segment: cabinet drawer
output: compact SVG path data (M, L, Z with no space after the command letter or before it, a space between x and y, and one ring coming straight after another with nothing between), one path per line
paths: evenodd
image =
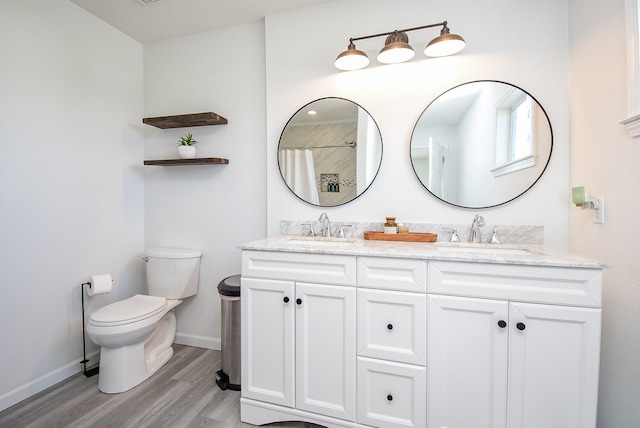
M408 427L426 427L426 368L359 357L358 361L357 384L358 393L357 414L359 423L383 428Z
M423 260L371 257L358 257L357 269L358 273L358 286L371 288L420 292L425 292L427 287L427 262Z
M356 285L356 256L280 252L254 251L244 250L242 254L242 275L248 277L309 282L342 285Z
M426 365L426 323L427 303L426 294L422 294L379 290L368 290L358 289L357 313L358 311L357 331L358 355L366 357L377 358L411 364Z
M541 266L507 265L438 261L429 261L428 281L430 293L520 301L601 308L602 274L601 269L590 269Z

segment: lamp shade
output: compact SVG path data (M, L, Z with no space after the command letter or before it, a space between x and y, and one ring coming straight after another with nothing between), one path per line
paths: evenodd
M377 56L378 61L385 64L390 64L403 62L411 59L415 54L414 50L408 43L408 36L403 32L395 31L386 38L385 45Z
M348 71L361 69L365 67L369 64L369 59L367 55L362 51L357 49L351 40L347 50L339 54L334 63L338 69Z
M428 43L424 51L425 55L432 57L439 57L452 55L461 51L466 46L466 42L461 36L454 34L450 34L450 30L445 23L440 35Z

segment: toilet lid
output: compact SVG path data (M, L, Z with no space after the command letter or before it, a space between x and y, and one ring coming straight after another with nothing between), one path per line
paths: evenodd
M163 311L167 304L166 299L162 297L142 295L136 295L130 298L110 304L92 313L89 322L95 325L109 326L126 324L142 320L157 314Z

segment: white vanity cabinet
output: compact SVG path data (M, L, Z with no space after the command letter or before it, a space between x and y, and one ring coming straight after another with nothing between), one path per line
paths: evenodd
M598 379L601 313L599 308L601 271L597 269L575 269L552 267L493 265L435 261L430 264L430 293L429 298L428 343L428 375L429 379L427 415L429 428L459 427L464 428L576 428L595 427Z
M244 252L241 295L242 315L242 399L251 399L258 406L252 411L242 411L243 421L259 425L274 420L283 420L282 416L274 418L273 414L286 410L270 405L283 406L294 415L299 411L351 421L356 419L356 351L355 328L356 320L355 258L348 256L316 256L307 254ZM284 419L296 419L295 415Z
M595 428L598 388L601 314L602 264L577 257L526 256L492 259L488 256L453 255L429 246L388 247L355 243L352 250L343 244L333 249L326 243L298 248L275 238L242 248L242 381L241 420L256 425L282 421L307 421L327 427L506 428Z

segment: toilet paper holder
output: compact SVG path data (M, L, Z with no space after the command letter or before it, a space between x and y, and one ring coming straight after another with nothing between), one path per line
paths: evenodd
M94 367L90 369L87 369L87 362L89 362L86 356L86 338L85 319L84 296L84 286L91 288L91 282L86 282L81 284L81 295L82 315L83 337L83 360L79 363L83 364L83 372L86 377L90 377L95 375L99 373L99 365Z

